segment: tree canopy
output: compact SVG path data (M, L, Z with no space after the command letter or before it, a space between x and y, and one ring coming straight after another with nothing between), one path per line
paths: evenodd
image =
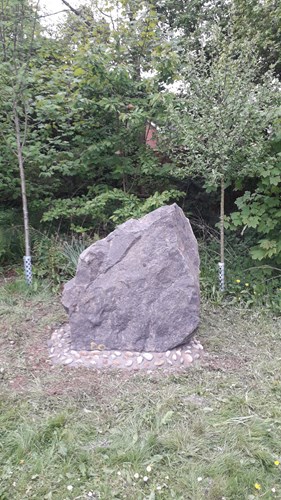
M74 7L68 2L64 2L67 13L63 22L50 35L41 24L36 4L23 0L9 0L0 9L0 207L20 208L23 196L18 165L20 147L31 223L40 229L60 226L66 231L106 234L117 224L133 216L137 217L165 203L177 201L191 214L196 200L197 209L206 214L206 193L212 189L214 193L212 213L219 219L219 184L223 177L230 201L226 208L226 225L237 231L250 231L255 234L251 251L254 258L277 262L281 257L280 237L280 77L280 3L276 1L240 0L188 0L135 1L127 0L97 0ZM157 152L146 143L147 123L157 124ZM18 119L20 142L17 147L17 131L15 127L15 112ZM198 203L198 192L202 195L201 207Z

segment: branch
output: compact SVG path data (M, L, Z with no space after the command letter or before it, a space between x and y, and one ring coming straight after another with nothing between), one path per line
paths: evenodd
M28 115L26 107L26 104L24 107L25 118L24 121L24 134L21 145L22 149L24 148L27 136L28 124Z
M113 29L115 30L115 24L113 18L111 14L108 14L102 11L101 8L98 7L98 5L96 5L97 10L104 16L109 18L111 21Z
M66 9L62 9L64 10L60 10L60 11L48 14L42 15L38 17L39 19L43 18L48 17L59 14L59 13L68 12L68 10Z
M67 1L68 0L62 0L63 3L77 16L81 18L82 18L85 23L89 28L91 27L91 23L86 19L85 18L81 12L70 5Z
M81 15L80 11L79 11L70 5L66 0L62 0L63 3L74 13L78 16L82 16Z
M32 55L32 51L33 45L35 38L36 24L37 24L39 8L39 1L41 0L37 0L37 3L34 10L34 15L30 42L26 60L24 64L22 65L23 71L22 76L18 84L18 88L16 92L16 95L22 91L23 91L24 87L24 81L25 77ZM16 53L17 44L16 46L15 44L14 52ZM25 17L25 13L23 10L23 20ZM17 68L17 71L19 71L19 68Z

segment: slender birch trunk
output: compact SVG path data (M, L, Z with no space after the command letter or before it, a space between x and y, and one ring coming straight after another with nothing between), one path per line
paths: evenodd
M224 291L225 289L224 260L224 219L225 209L224 205L225 189L224 177L222 177L221 182L220 204L220 254L219 273L219 277L220 291Z
M25 258L28 258L29 261L31 256L30 245L29 222L28 206L27 201L26 190L25 173L24 169L23 148L23 144L21 140L20 121L17 110L16 102L15 101L13 107L14 117L14 121L16 134L17 152L18 164L20 173L21 189L22 198L23 214L24 229L25 249ZM31 285L31 277L26 274L27 282Z

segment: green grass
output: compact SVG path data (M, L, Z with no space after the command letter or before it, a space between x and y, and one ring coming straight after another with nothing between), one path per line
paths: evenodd
M205 348L206 356L202 363L181 374L166 375L161 373L151 375L97 372L84 369L54 368L44 361L47 355L45 344L50 334L48 327L66 319L58 300L45 286L31 292L17 282L4 285L0 291L0 312L2 321L0 328L0 364L3 368L1 384L0 411L0 500L45 499L58 500L92 498L106 500L116 499L197 500L235 500L256 498L281 499L281 466L273 463L281 458L281 320L263 311L216 307L204 303L202 310L202 321L198 336ZM255 489L255 483L262 485L260 490Z

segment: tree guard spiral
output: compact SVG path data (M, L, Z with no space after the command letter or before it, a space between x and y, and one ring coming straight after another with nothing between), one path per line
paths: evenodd
M24 262L24 266L25 278L28 285L31 285L32 283L32 269L31 256L24 256L23 258Z
M220 262L219 261L218 267L219 265L219 284L220 290L222 293L225 289L225 276L224 263Z

